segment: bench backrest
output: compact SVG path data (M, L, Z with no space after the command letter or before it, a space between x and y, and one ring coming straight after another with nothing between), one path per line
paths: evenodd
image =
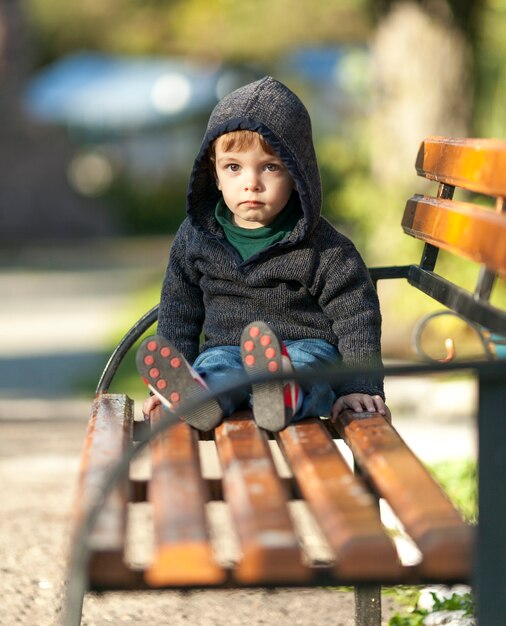
M416 168L419 175L439 183L436 197L416 194L407 201L402 223L404 232L426 243L420 264L411 267L408 276L409 282L440 302L474 322L502 335L506 335L506 315L488 303L497 274L506 278L506 141L479 139L454 139L431 137L421 143L416 162ZM439 248L481 264L481 269L475 290L472 294L437 275L434 271ZM463 202L452 199L456 187L489 197L489 206L472 202Z
M403 231L426 242L483 264L495 271L506 274L506 216L503 212L506 208L506 141L490 140L452 140L436 138L430 138L422 142L416 162L416 168L419 175L441 183L437 198L415 195L408 201L402 221ZM492 197L495 202L495 211L477 204L452 200L455 187Z

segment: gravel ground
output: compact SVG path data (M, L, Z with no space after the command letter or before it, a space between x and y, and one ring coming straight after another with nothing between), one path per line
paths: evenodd
M79 456L86 428L85 420L46 420L0 420L2 436L0 442L0 479L2 486L0 525L0 558L2 573L2 602L0 612L0 626L52 626L58 624L62 604L72 505L75 490ZM227 590L179 592L87 594L84 603L82 625L99 626L110 624L138 625L205 626L240 625L313 626L323 624L335 626L349 626L353 624L354 602L352 593L327 589L284 589L276 591L261 590L233 591ZM393 612L392 599L387 597L384 601L384 621Z

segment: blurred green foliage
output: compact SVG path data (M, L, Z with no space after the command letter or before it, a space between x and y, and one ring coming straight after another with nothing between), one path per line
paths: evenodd
M367 0L321 0L316 3L309 0L300 0L295 3L290 0L239 2L228 0L113 0L104 3L97 0L85 0L75 3L64 0L27 0L26 6L41 61L45 62L75 49L88 48L110 52L138 54L178 54L201 58L234 61L268 60L294 46L364 40L371 31L372 22Z
M400 264L413 260L413 254L419 246L411 238L401 237L400 219L406 198L414 191L401 186L379 187L370 174L370 159L367 148L366 129L360 123L356 123L356 129L353 138L336 135L327 136L318 141L316 146L322 178L323 196L323 214L343 232L352 239L364 257L368 265L395 263Z
M448 598L440 598L436 593L432 593L433 605L431 610L420 608L417 606L419 593L418 589L413 589L411 594L414 604L403 615L396 613L389 621L389 626L425 626L427 616L433 613L443 611L459 611L458 615L469 616L473 616L475 609L474 599L471 593L460 594L454 593ZM445 621L440 623L450 623ZM451 623L458 623L456 621Z
M506 96L506 65L503 61L506 57L506 0L487 0L483 16L483 24L477 40L475 61L476 67L475 103L473 121L476 136L506 138L506 117L504 113L504 104Z
M145 313L159 302L161 287L161 279L155 279L136 294L117 323L117 331L110 337L109 348L111 353L122 338L136 321L142 317ZM156 323L144 333L125 357L114 378L110 389L111 393L125 393L132 398L145 398L148 394L148 390L140 378L135 365L135 357L136 349L144 337L156 333Z
M107 191L103 199L108 202L112 212L123 225L124 235L143 235L164 232L175 232L185 217L186 191L187 181L181 178L170 180L163 184L153 185L139 185L123 177L118 177Z
M475 461L471 459L457 459L455 460L439 462L431 465L429 469L439 483L466 520L472 523L477 523L477 517L478 496L477 487L477 465Z

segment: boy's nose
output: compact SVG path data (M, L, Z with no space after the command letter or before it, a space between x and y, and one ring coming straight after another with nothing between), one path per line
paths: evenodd
M259 188L260 184L258 176L254 175L250 175L245 181L244 186L245 190L255 190Z

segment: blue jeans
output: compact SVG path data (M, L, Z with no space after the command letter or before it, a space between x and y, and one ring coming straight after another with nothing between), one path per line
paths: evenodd
M218 389L221 385L229 384L244 377L244 370L239 346L223 346L206 350L200 354L194 362L193 367L205 381L211 390ZM293 366L295 371L318 369L327 364L335 364L341 360L337 349L326 341L318 339L305 339L284 341ZM300 383L302 395L302 404L295 416L295 420L311 416L328 416L335 400L335 393L327 383L308 384ZM237 410L249 408L251 401L251 388L244 387L234 393L218 399L225 416L229 416Z

